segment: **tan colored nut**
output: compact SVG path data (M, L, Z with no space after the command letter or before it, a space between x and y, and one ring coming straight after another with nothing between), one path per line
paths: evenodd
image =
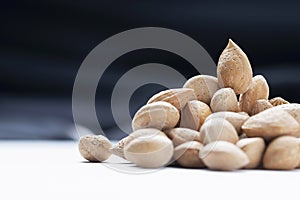
M206 118L206 122L207 121L211 119L218 118L222 118L228 121L233 125L237 132L237 133L242 134L242 130L241 128L244 123L249 117L248 115L232 112L226 111L224 112L217 112L210 115Z
M289 104L289 102L280 97L276 97L274 98L269 100L270 104L274 106L282 105L285 104Z
M158 168L167 165L170 161L173 155L174 148L171 140L165 136L160 135L156 134L151 137L145 137L141 136L136 138L125 144L124 149L124 154L126 159L131 162L141 167L148 168Z
M179 120L180 116L179 111L174 106L169 103L161 101L157 102L153 102L155 103L148 104L140 108L135 115L132 121L132 129L135 130L146 128L167 129L168 129L172 128L176 126Z
M205 145L212 142L217 141L225 141L230 142L235 144L238 140L238 135L233 125L226 120L221 118L214 118L209 120L204 123L200 130L200 141Z
M126 159L124 155L124 148L125 144L131 141L136 138L141 136L146 137L151 137L156 134L164 136L167 136L163 132L157 129L150 128L146 128L144 129L140 129L136 131L135 131L128 136L122 139L111 148L109 150L111 153L124 159Z
M300 104L294 103L290 104L286 104L280 105L275 107L274 109L280 109L284 110L290 114L294 119L298 121L299 124L300 122Z
M243 132L247 134L248 137L262 137L267 140L269 140L279 136L286 135L293 135L298 134L297 131L299 130L300 126L298 122L287 112L282 109L277 109L277 107L273 107L250 117L243 125L242 128Z
M241 111L247 112L249 115L253 115L252 110L255 104L256 100L262 99L266 99L267 100L269 96L269 87L267 82L265 78L261 75L256 75L258 76L253 77L251 86L250 87L246 92L241 95L240 94L239 104Z
M239 107L237 98L234 92L231 88L222 88L216 92L212 98L210 105L212 112L228 111L237 112L239 111Z
M121 140L111 148L110 147L110 152L113 154L118 156L124 159L126 159L124 153L124 146L128 143L132 141L134 139L143 136L141 137L146 137L150 138L154 136L155 135L160 135L166 137L167 137L165 133L157 129L151 128L146 128L144 129L140 129L133 132L129 135Z
M112 154L108 151L111 147L112 146L110 142L105 136L99 135L85 135L80 138L78 146L81 156L85 158L85 159L89 161L94 162L100 161L101 162L107 160L111 155Z
M228 44L220 56L217 67L217 72L218 80L220 87L229 87L234 90L235 94L241 94L246 92L250 86L252 79L253 74L251 66L246 54L231 40L229 39Z
M271 103L268 100L262 99L258 100L256 100L253 106L251 114L254 115L259 113L263 111L273 107Z
M239 169L244 167L249 163L249 159L247 155L239 148L235 145L229 142L223 141L217 141L208 144L200 151L200 155L199 156L207 167L214 170L219 170L230 171Z
M174 156L173 156L179 165L183 167L196 168L200 168L205 167L204 163L202 161L199 157L199 154L203 147L204 146L200 143L195 141L192 141L181 144L174 149Z
M181 113L181 116L180 127L190 128L191 129L199 131L201 127L205 120L211 113L210 107L206 104L202 102L197 100L192 100L194 101L189 101L183 109Z
M181 144L191 141L196 141L201 142L200 139L200 132L196 131L191 129L178 127L179 128L168 129L170 130L165 130L166 135L172 140L173 144L175 147Z
M219 89L218 80L217 78L212 76L206 75L198 75L191 78L184 84L183 88L189 88L194 89L195 94L198 100L203 102L209 105L212 97L217 90Z
M250 162L243 168L252 169L256 168L259 166L262 159L265 148L265 143L263 139L258 137L254 138L247 138L239 140L236 145L244 151L247 155Z
M149 99L147 103L148 104L159 101L164 101L169 103L176 107L179 111L180 112L184 106L185 106L188 101L195 100L197 99L194 93L194 90L189 88L179 88L175 89L171 89L160 92Z
M263 164L264 168L268 169L279 170L290 170L295 169L298 165L299 167L300 159L300 149L298 139L294 137L290 136L283 136L275 139L269 144L266 150L263 160Z

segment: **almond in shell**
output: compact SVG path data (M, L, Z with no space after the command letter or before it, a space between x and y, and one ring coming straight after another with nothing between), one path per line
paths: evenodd
M231 123L234 127L236 129L237 133L242 134L242 130L241 128L244 123L249 117L248 115L238 113L234 112L226 111L224 112L217 112L210 115L206 118L206 122L207 121L214 118L222 118L226 120Z
M283 136L275 139L269 144L266 150L263 160L263 164L264 168L268 169L279 170L290 170L294 169L299 166L300 160L300 149L298 139L294 137L290 136Z
M205 146L202 150L199 155L200 158L209 169L218 170L230 171L239 169L244 167L249 163L249 159L248 157L240 148L233 144L229 142L223 141L215 141Z
M136 130L144 128L154 128L162 130L163 129L168 129L172 128L176 126L179 120L180 116L178 109L171 104L166 102L160 101L156 102L155 102L145 105L138 110L135 115L132 121L132 130Z
M265 148L265 143L263 139L259 137L254 137L256 138L247 138L239 140L236 145L244 151L247 155L249 159L249 163L243 168L252 169L256 168L259 166L262 159Z
M183 88L189 88L193 89L198 100L203 102L209 105L212 97L217 90L219 89L218 80L217 78L212 76L206 75L198 75L191 78L184 84Z
M221 118L214 118L209 120L204 123L200 130L200 139L204 145L216 141L225 141L230 142L235 144L238 140L238 135L233 125L226 120Z
M241 94L247 91L251 84L253 74L251 66L247 56L238 45L236 45L230 38L228 44L220 56L217 67L217 72L218 80L220 87L224 88L229 87L233 89L236 94Z
M194 101L189 101L183 109L181 113L181 116L180 127L190 128L191 129L199 131L201 127L205 120L211 113L210 107L206 104L202 102L197 100L192 100Z
M239 111L239 106L237 98L232 88L222 88L216 92L212 98L210 105L212 112L228 111L237 112Z
M249 137L262 137L267 140L269 140L279 136L286 135L299 135L298 131L300 127L299 123L287 112L282 109L276 109L276 107L274 107L266 110L250 117L243 125L242 128L243 132Z
M261 99L265 99L267 100L269 96L269 87L265 78L261 75L256 75L258 76L253 77L251 86L250 87L246 92L241 95L240 96L239 102L240 110L246 112L250 115L253 115L252 111L255 104L257 100Z
M199 154L203 148L203 145L200 143L195 141L191 141L182 144L178 146L174 149L174 157L177 162L180 166L191 168L201 168L205 167L205 166L202 160L200 159Z

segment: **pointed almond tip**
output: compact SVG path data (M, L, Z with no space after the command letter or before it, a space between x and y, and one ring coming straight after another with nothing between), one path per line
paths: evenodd
M233 41L229 38L227 47L229 48L237 46Z

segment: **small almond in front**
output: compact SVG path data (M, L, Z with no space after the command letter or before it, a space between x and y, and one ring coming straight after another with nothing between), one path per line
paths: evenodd
M200 143L195 141L191 141L182 144L178 146L174 149L174 158L180 166L184 167L193 168L201 168L205 167L205 166L202 160L200 159L199 154L203 148L203 145Z
M204 147L200 153L200 159L202 159L205 165L210 169L216 170L231 171L243 168L244 167L249 163L249 159L248 157L240 148L233 144L225 141L218 141L210 143L208 145L204 146Z
M93 162L101 162L107 160L111 155L111 154L109 150L112 146L110 142L105 136L99 135L85 135L80 138L78 146L80 154L87 160Z
M143 137L143 136L135 138L129 142L125 144L124 149L124 154L126 159L131 162L141 167L148 168L157 168L162 167L166 165L171 161L173 154L174 149L171 140L165 136L160 135L156 134L151 137Z

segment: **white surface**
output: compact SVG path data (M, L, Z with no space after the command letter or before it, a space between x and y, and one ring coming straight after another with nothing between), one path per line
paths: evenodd
M80 156L77 149L77 144L73 142L36 142L28 141L10 142L0 141L0 200L17 199L82 199L86 200L95 199L171 199L180 199L184 200L193 199L228 199L269 199L274 196L277 199L299 199L300 177L300 171L277 171L245 170L233 172L219 172L206 170L192 169L182 169L169 167L149 173L143 173L143 170L128 164L121 165L117 162L124 163L124 160L113 157L109 161L114 163L109 165L98 163L86 163ZM117 168L120 166L126 166L125 170L131 169L131 174L119 172L110 168L112 167ZM137 169L140 175L133 174Z

